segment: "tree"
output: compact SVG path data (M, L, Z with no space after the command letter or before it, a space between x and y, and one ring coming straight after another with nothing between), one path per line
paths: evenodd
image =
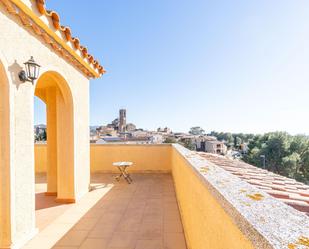
M205 132L201 127L197 126L195 127L191 127L189 133L189 134L194 135L205 135Z
M299 154L295 152L283 158L282 159L283 172L284 174L285 175L292 178L297 178L298 176L298 170L300 163L301 159Z
M269 139L267 139L266 143L262 144L261 150L264 155L266 156L267 165L267 169L279 174L283 174L284 172L283 158L289 155L290 137L286 132L275 132L273 133L269 133L265 135Z
M196 150L196 145L191 141L193 140L186 140L182 143L181 143L184 147L190 150Z
M255 135L253 134L234 133L230 133L211 131L210 136L213 136L217 138L217 140L225 142L228 148L235 149L239 149L240 145L244 143L248 143L255 138Z
M250 164L251 164L261 167L263 166L261 162L260 155L261 157L261 153L259 148L257 147L255 147L248 151L251 151L245 155L244 154L243 160Z
M167 137L164 141L163 143L176 143L177 142L176 139L171 137Z
M242 157L244 161L259 167L263 167L263 162L261 156L265 155L266 169L274 172L309 184L309 137L305 135L300 135L292 136L285 132L272 132L260 135L237 133L226 133L213 131L209 134L216 137L219 141L225 141L226 145L231 148L238 149L240 144L247 143L248 147L248 153Z
M41 141L47 141L47 136L46 129L44 129L41 135Z
M242 143L242 139L238 136L234 136L234 148L239 148Z

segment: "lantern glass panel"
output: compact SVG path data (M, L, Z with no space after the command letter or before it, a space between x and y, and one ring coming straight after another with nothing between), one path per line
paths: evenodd
M26 75L27 79L30 75L29 63L28 65L28 63L25 63Z
M35 79L36 73L35 74L36 68L37 67L33 64L28 63L30 64L28 64L29 69L29 73L28 77L31 79Z
M40 66L37 66L35 72L35 79L38 79L40 70Z

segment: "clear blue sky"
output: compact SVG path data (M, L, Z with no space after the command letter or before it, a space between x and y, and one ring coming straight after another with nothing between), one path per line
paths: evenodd
M261 133L269 131L282 130L292 133L309 133L309 0L241 0L218 1L196 0L158 0L154 1L138 0L127 0L109 1L105 0L79 1L48 0L46 5L60 14L62 23L71 27L73 32L89 50L105 67L108 73L100 79L91 81L90 96L90 117L91 125L106 124L118 115L118 109L124 106L127 110L127 120L143 128L154 129L160 126L169 126L175 131L187 131L192 126L201 126L206 130ZM45 123L44 107L36 101L35 108L35 123Z

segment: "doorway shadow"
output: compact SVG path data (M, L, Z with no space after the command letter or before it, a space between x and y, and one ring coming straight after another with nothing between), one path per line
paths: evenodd
M65 205L60 203L55 202L56 197L54 196L46 196L44 192L40 192L42 193L36 193L35 196L35 210L38 210L50 208L62 205Z

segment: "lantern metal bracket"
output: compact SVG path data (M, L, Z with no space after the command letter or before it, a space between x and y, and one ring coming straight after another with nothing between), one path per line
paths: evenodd
M27 77L25 70L23 70L19 72L18 77L19 75L19 80L22 82L26 82L27 81L32 83L33 84L34 84L34 80L32 80L28 78Z

